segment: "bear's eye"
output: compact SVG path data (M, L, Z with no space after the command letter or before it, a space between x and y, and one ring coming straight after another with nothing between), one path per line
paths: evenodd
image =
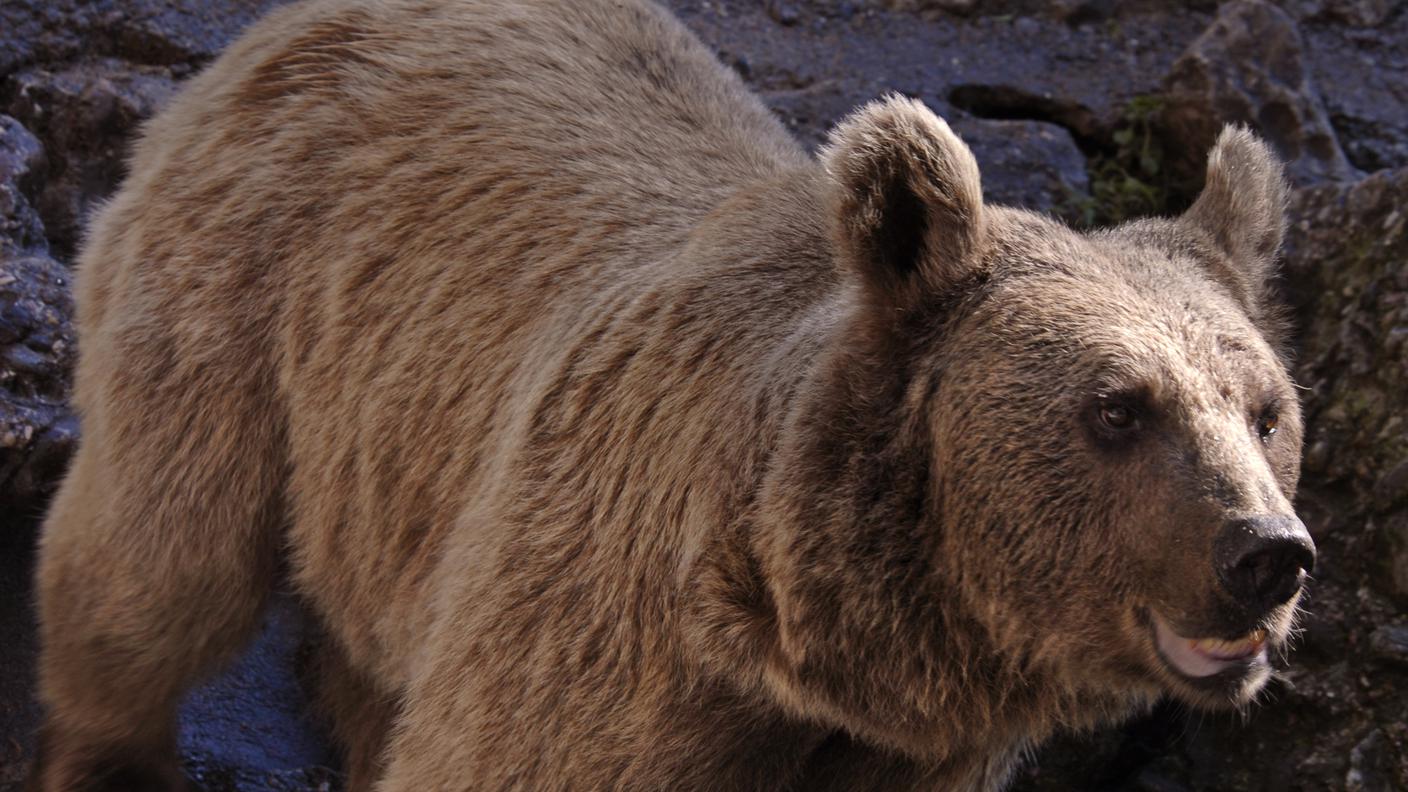
M1139 439L1146 429L1155 426L1157 417L1147 396L1142 390L1120 390L1112 392L1103 389L1095 394L1082 411L1082 421L1090 441L1103 451L1114 452L1130 448Z
M1099 419L1103 426L1115 430L1126 430L1135 426L1137 422L1137 416L1135 410L1128 405L1114 402L1107 402L1100 405L1099 410Z
M1273 411L1268 410L1257 419L1256 426L1259 437L1263 440L1267 440L1276 433L1278 426L1278 415Z

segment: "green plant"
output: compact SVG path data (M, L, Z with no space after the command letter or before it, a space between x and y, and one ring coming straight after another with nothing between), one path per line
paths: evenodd
M1125 108L1107 143L1088 158L1089 196L1071 195L1057 207L1059 211L1071 224L1081 227L1112 225L1140 216L1170 213L1184 196L1182 185L1168 173L1164 165L1166 157L1158 122L1164 107L1164 99L1156 95L1140 95L1131 100Z

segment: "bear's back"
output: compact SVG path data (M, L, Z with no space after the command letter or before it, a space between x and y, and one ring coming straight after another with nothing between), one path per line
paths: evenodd
M283 8L251 30L151 123L135 154L131 179L98 220L80 272L80 322L91 373L79 372L79 402L90 401L114 367L171 365L265 372L240 387L278 388L290 456L288 495L296 576L325 603L330 626L352 645L410 647L425 630L423 595L452 520L474 499L486 501L539 418L530 409L563 383L613 319L648 295L676 294L701 273L679 272L678 252L704 216L744 186L812 167L809 158L741 83L671 17L648 3L416 0L330 0ZM388 672L401 665L390 649L370 661Z

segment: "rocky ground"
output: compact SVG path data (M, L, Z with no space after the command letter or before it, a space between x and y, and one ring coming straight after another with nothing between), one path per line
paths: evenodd
M1124 728L1063 739L1039 751L1016 783L1021 790L1408 790L1408 281L1408 4L1401 0L1297 0L1217 3L1195 0L902 0L765 2L672 0L668 4L812 146L847 109L889 90L919 97L951 120L978 155L990 199L1050 211L1082 226L1182 208L1198 189L1203 155L1223 122L1246 122L1272 141L1287 162L1296 189L1282 287L1299 326L1296 372L1310 420L1300 509L1321 548L1314 593L1292 669L1247 716L1198 716L1169 705ZM34 637L27 587L37 518L79 435L67 399L74 348L68 274L85 216L123 176L123 153L138 125L252 20L279 0L0 0L0 790L15 789L31 746ZM189 771L205 789L334 789L338 783L316 726L304 720L297 681L300 616L291 602L280 601L258 646L232 670L191 698L182 722Z

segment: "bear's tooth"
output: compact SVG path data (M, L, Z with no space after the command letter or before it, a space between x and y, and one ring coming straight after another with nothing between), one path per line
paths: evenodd
M1209 638L1189 640L1189 645L1194 651L1221 659L1227 659L1249 655L1259 650L1265 641L1267 635L1265 630L1258 629L1251 632L1241 638L1232 640Z

